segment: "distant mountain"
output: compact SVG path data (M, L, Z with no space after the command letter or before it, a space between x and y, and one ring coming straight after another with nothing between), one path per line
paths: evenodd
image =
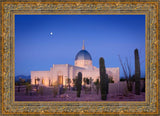
M29 74L29 76L21 75L17 75L19 76L15 76L15 81L19 81L20 76L22 79L25 79L25 81L32 78L31 77Z

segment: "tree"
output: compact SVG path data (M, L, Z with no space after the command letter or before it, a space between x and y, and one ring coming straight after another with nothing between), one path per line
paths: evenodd
M91 87L93 80L91 76L89 80L90 87L90 91L91 91Z
M84 85L84 89L86 95L87 86L86 88L87 81L87 78L85 76L83 79Z
M32 85L28 83L26 85L26 94L27 96L29 92L31 96L32 92L31 94L32 90Z
M90 84L90 79L86 77L83 78L84 85L85 85L88 84L86 85Z
M36 84L36 80L38 79L35 79L35 86Z
M53 97L55 98L57 96L58 92L58 85L55 85L53 88Z
M19 84L18 88L18 92L20 92L20 86L23 85L21 84L25 82L25 79L22 79L20 76L19 79L18 86Z
M76 82L78 77L72 79L73 83L73 86L76 87Z
M86 77L87 85L89 85L90 81L88 77L87 79Z
M39 78L35 79L36 91L38 92L40 90L38 90L40 78L38 77ZM38 86L36 85L36 81L38 81Z
M120 77L120 81L125 81L126 79L122 77L121 79Z
M83 81L84 85L86 85L86 78L84 76Z
M30 84L26 85L28 86L28 90L30 94L31 97L32 93L32 85Z
M66 82L68 85L70 91L70 89L71 79L69 77L67 79L66 77Z
M23 79L20 77L19 76L19 81L21 84L25 82L25 79Z
M38 86L39 84L40 78L38 76L37 80L38 82Z
M28 87L29 84L26 84L26 95L28 95L29 88Z
M109 79L109 83L114 83L113 77L111 76L109 76L108 79Z
M99 80L98 78L94 83L96 87L97 95L99 94L100 85Z

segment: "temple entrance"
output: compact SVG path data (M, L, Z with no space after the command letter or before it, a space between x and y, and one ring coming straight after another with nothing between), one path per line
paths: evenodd
M58 85L63 85L63 75L58 75Z

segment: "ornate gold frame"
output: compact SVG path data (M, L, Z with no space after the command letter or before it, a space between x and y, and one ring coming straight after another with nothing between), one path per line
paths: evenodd
M158 44L159 46L158 39L158 2L2 2L2 114L158 114ZM145 15L146 21L146 39L145 37L146 51L146 94L145 101L137 102L132 101L128 102L120 101L119 102L115 101L100 102L96 101L92 102L54 102L56 101L50 102L35 102L37 101L31 102L20 102L14 100L14 74L15 69L14 58L15 50L14 42L15 44L14 31L14 20L16 14L61 14L59 15L68 14L91 15L114 14L120 14L124 15L129 14L138 15L140 14Z

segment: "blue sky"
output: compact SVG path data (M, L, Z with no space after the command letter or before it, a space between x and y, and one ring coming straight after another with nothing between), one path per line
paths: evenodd
M120 55L123 62L125 62L126 56L131 64L132 74L134 74L134 49L138 48L140 57L141 69L141 75L144 76L145 72L145 15L16 15L15 18L15 76L20 75L30 75L30 72L33 71L50 70L53 64L69 64L74 65L74 60L76 55L82 47L83 39L85 42L85 47L87 51L91 54L92 60L94 66L99 67L99 58L102 57L105 59L105 63L106 67L120 67L120 74L121 78L124 75L119 59L118 55ZM51 37L50 32L54 32Z

